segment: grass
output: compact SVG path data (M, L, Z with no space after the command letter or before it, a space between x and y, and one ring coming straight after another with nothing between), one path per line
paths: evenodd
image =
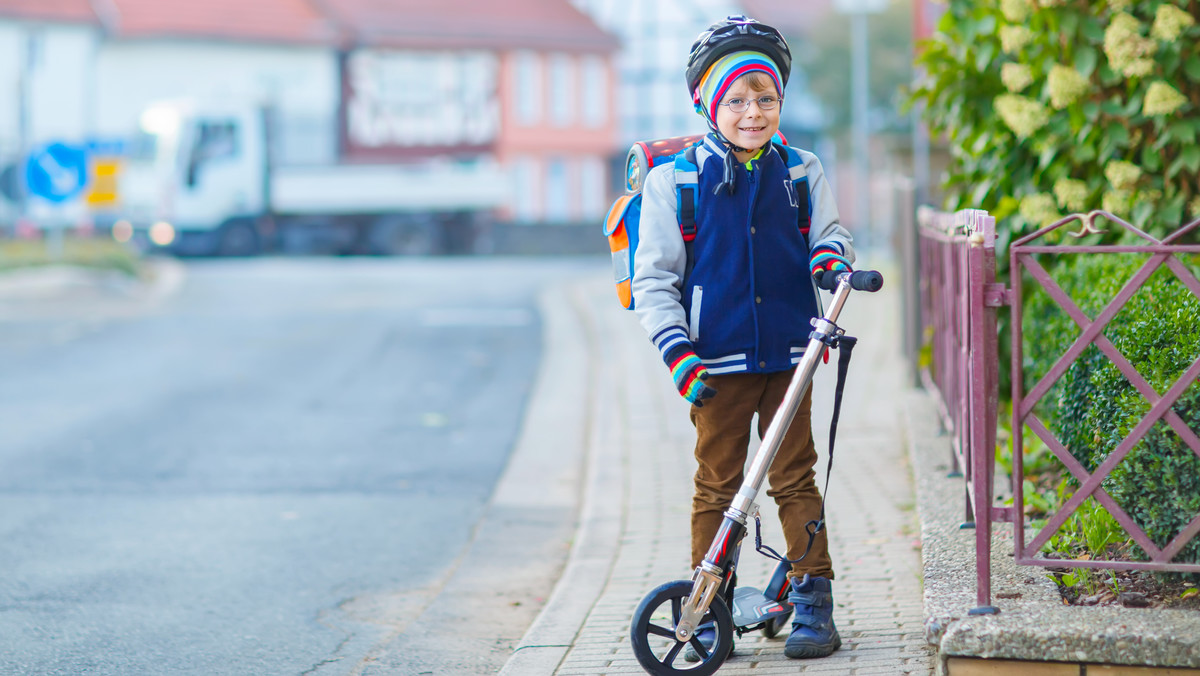
M53 246L43 239L0 239L0 274L14 270L51 265L65 265L117 271L135 278L141 273L141 259L137 252L129 247L106 237L91 238L74 236L66 236L63 241L60 255L55 255Z

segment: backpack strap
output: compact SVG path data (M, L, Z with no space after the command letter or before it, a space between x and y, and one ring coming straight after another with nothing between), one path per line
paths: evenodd
M789 172L789 176L792 181L797 197L803 200L802 204L798 210L798 225L801 232L807 242L811 224L811 199L809 191L807 175L803 161L798 151L790 146L774 143L777 150L786 160Z
M698 167L696 161L696 146L692 145L674 156L674 174L676 187L677 207L676 211L678 216L681 232L684 241L689 244L695 239L697 230L696 221L696 214L698 203Z
M676 186L677 212L681 233L685 248L685 269L681 284L681 289L686 287L694 266L694 242L697 232L696 216L699 198L698 169L696 150L698 142L688 147L674 156L674 174Z

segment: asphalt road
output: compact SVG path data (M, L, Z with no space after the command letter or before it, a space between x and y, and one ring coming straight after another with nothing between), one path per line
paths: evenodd
M250 674L373 673L368 664L407 630L415 613L432 601L467 545L514 442L542 348L536 301L538 290L605 263L590 259L340 259L213 261L189 264L183 285L167 298L135 298L125 289L80 289L69 297L0 304L0 674Z

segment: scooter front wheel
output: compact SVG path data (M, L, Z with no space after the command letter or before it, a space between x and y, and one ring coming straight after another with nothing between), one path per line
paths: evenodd
M716 633L715 642L707 649L695 635L687 642L679 641L674 632L680 619L683 607L692 592L693 582L686 580L664 583L652 591L641 601L634 614L631 626L631 643L636 658L647 673L657 676L671 676L677 674L692 676L709 676L717 671L729 655L733 642L733 626L731 614L725 602L720 596L716 597L701 620L701 624L711 623ZM701 659L692 663L685 661L682 654L689 644Z

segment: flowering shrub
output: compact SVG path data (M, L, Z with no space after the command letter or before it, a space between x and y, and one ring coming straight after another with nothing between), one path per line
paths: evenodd
M1002 238L1049 223L1069 213L1104 208L1160 237L1200 217L1200 49L1200 2L1192 0L1004 0L997 3L951 0L934 37L924 43L918 62L925 74L913 91L912 101L923 102L930 129L948 139L952 158L946 187L947 209L982 208L996 216Z

